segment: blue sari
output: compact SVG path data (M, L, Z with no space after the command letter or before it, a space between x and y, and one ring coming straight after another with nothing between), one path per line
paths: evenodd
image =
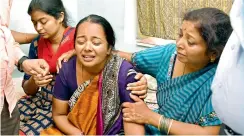
M137 53L132 57L132 61L135 65L137 69L146 74L150 74L157 79L158 86L157 95L157 100L159 108L156 112L168 118L187 123L200 125L201 126L211 126L220 125L221 122L216 115L215 111L213 110L211 98L212 93L211 88L211 84L216 70L217 64L209 64L204 68L196 72L191 73L180 77L175 78L171 78L176 56L176 48L175 44L170 44L163 46L158 46ZM149 134L167 134L159 131L156 127L154 127L146 124L146 133Z

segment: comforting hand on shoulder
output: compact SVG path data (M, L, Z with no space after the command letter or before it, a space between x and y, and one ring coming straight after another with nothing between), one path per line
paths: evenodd
M62 65L62 61L65 62L67 62L72 56L76 55L76 53L74 49L69 51L65 53L64 53L58 58L56 67L57 71L57 73L59 73L59 69L61 69Z
M132 83L130 83L128 84L126 89L129 90L131 90L131 93L135 95L139 96L139 98L144 99L147 97L147 80L145 76L141 73L137 73L137 76L136 74L135 79L139 80L139 81Z

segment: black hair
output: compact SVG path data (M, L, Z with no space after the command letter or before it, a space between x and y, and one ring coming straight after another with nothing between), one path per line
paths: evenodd
M84 22L88 22L95 23L101 25L104 31L106 38L107 41L109 46L113 49L114 49L115 45L115 34L113 29L111 25L106 19L102 17L97 15L92 14L80 20L76 26L75 34L74 36L74 40L76 40L76 37L79 26Z
M229 16L227 14L220 10L215 8L200 8L202 9L197 9L189 12L185 15L183 20L196 22L198 24L196 25L199 30L199 31L207 45L207 53L214 52L216 52L217 57L215 62L218 62L219 58L220 57L225 45L227 42L231 34L233 29L232 28Z
M63 4L62 0L32 0L30 4L29 3L28 11L27 11L29 15L34 11L37 10L43 11L44 12L51 16L52 16L56 19L58 19L60 17L60 13L63 12L64 14L63 26L66 27L68 26L68 16Z

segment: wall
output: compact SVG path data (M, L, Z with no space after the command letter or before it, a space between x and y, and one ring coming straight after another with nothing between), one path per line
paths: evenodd
M134 52L143 49L143 48L136 46L136 20L137 22L136 13L136 0L78 0L77 5L78 3L78 19L80 19L90 14L97 14L106 18L111 24L116 34L116 43L115 47L117 50L121 50L129 52Z

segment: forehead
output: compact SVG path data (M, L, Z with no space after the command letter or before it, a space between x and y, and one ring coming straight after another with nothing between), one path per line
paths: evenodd
M50 18L54 18L52 16L40 10L33 10L30 15L31 16L31 20L34 21L36 21L43 18L48 18L46 19Z
M198 22L190 21L183 21L182 26L181 24L181 29L183 33L186 33L196 38L203 38L200 32L199 25L199 23Z
M182 26L181 24L181 29L182 31L197 32L199 33L198 23L197 22L189 21L183 21Z
M86 21L86 22L81 23L78 27L77 35L81 34L84 35L84 34L88 35L92 35L96 36L97 35L101 36L105 36L105 33L103 27L99 24Z

